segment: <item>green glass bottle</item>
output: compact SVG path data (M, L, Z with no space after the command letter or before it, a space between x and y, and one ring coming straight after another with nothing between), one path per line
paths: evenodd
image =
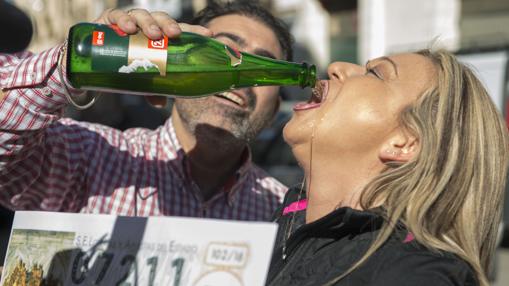
M88 90L110 91L134 94L175 96L180 97L197 97L232 89L254 86L285 85L314 86L316 79L315 66L276 60L237 51L216 40L192 33L183 33L176 39L164 38L158 41L151 41L141 33L134 35L127 35L115 26L86 23L81 23L72 27L69 32L67 52L67 76L73 87Z

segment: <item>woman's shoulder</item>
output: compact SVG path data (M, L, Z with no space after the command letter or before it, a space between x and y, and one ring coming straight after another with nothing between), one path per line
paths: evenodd
M428 249L411 237L407 236L401 242L393 239L386 244L377 255L378 265L376 272L373 278L374 285L431 285L435 286L456 285L474 286L478 285L475 273L468 263L454 254L442 251Z

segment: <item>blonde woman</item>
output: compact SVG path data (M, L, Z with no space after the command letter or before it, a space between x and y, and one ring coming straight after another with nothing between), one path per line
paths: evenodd
M332 63L328 69L329 80L320 82L308 102L297 104L292 118L284 130L284 136L304 170L306 179L302 189L292 190L287 195L283 206L276 215L280 227L267 284L272 285L488 285L486 274L489 270L500 220L508 158L508 139L506 127L485 89L472 72L449 53L424 51L418 53L397 55L371 60L365 67L344 63Z

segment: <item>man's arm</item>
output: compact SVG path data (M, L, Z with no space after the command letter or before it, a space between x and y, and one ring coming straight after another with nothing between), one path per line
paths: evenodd
M85 194L87 175L87 167L94 153L94 144L99 144L97 138L121 138L119 132L110 128L77 123L71 120L59 120L69 97L79 96L79 92L67 86L61 72L65 68L58 63L65 63L65 49L57 47L36 55L25 52L13 55L0 54L0 87L2 94L0 101L0 203L14 209L32 209L71 211L78 211L86 198ZM176 37L184 30L210 36L211 32L203 27L177 23L164 12L151 13L142 9L133 10L129 13L119 10L111 9L106 11L94 22L105 24L115 24L126 33L131 34L141 31L150 39L158 39L164 34L171 38Z
M75 172L84 173L82 161L76 159L82 157L66 153L72 150L80 150L75 146L81 143L66 139L70 136L63 133L71 129L57 128L51 132L50 128L59 126L57 122L61 116L67 103L64 84L59 77L58 68L58 59L62 56L60 47L56 47L37 55L33 55L29 53L9 54L0 54L0 86L2 90L0 105L0 202L11 208L24 209L52 209L48 206L65 196L68 191L81 188ZM49 205L44 208L43 204Z

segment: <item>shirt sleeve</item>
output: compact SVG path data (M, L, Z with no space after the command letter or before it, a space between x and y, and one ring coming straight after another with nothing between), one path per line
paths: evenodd
M475 286L479 285L473 271L467 263L455 258L443 257L427 254L410 254L405 256L401 256L395 255L391 261L384 261L383 265L373 278L372 285L402 285L425 286L433 285L434 286Z
M84 183L83 174L85 172L83 134L65 127L58 122L67 103L64 84L60 78L57 61L60 55L61 47L56 47L36 55L26 52L15 54L0 54L0 184L0 203L13 209L68 210L78 209L77 205L81 198L73 189L80 189ZM71 94L78 91L71 88Z

